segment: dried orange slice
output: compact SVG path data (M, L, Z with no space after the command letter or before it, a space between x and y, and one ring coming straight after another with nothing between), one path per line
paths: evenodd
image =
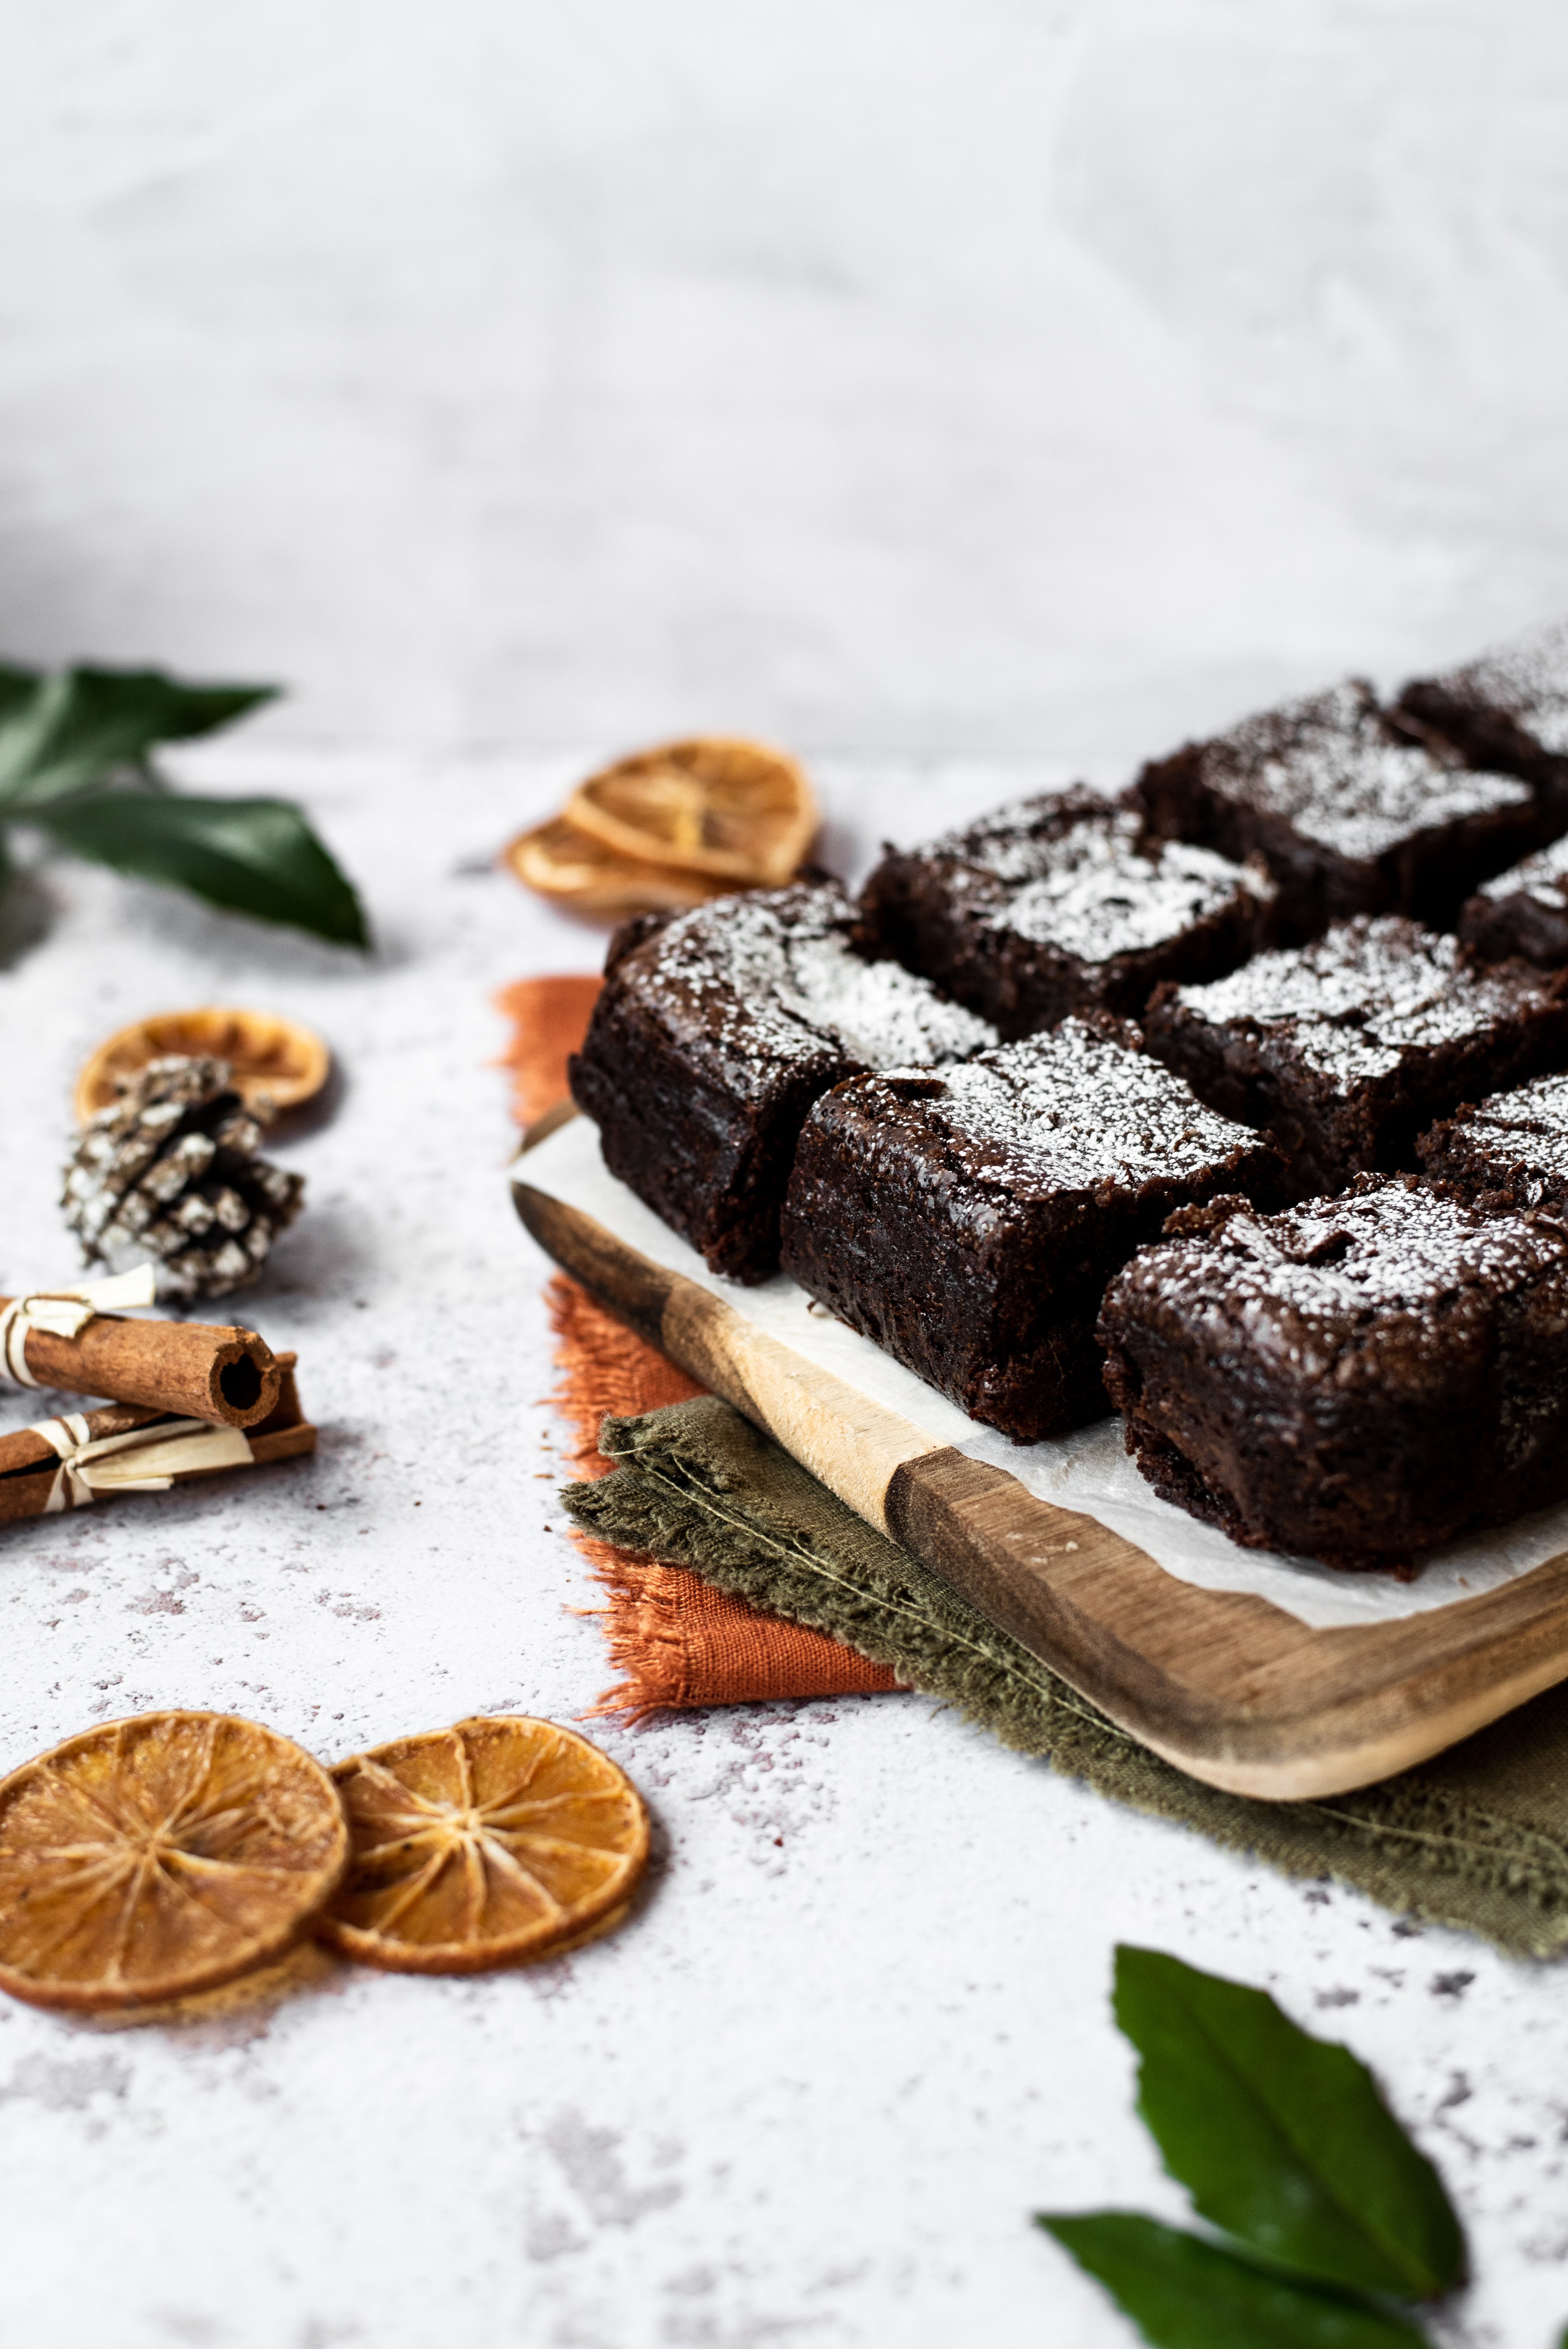
M234 1085L251 1109L264 1096L277 1112L297 1107L321 1092L330 1070L331 1055L322 1038L302 1023L243 1009L201 1008L152 1016L121 1030L98 1047L78 1074L73 1102L81 1124L116 1099L116 1078L134 1073L154 1060L171 1055L220 1058L229 1063Z
M551 1953L585 1938L624 1909L646 1860L648 1834L645 1808L632 1782L598 1749L571 1731L524 1715L467 1719L452 1728L399 1739L342 1763L333 1773L348 1816L354 1852L349 1874L317 1930L350 1958L389 1970L462 1974Z
M567 820L622 855L725 877L741 885L778 886L790 880L804 857L820 822L810 787L799 765L777 750L738 738L710 737L680 740L627 758L591 777L571 796L564 812Z
M562 816L549 823L517 836L502 853L503 859L525 885L583 914L620 918L637 912L688 908L735 885L719 875L645 862L622 854Z
M232 1715L165 1711L92 1728L31 1761L0 1782L0 1987L34 2004L86 2011L153 2004L218 1986L279 1956L308 1929L343 1876L350 1845L340 1803L328 1775L309 1754L272 1730Z

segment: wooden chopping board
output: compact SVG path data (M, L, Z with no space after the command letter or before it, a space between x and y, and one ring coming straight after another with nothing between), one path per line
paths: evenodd
M860 1515L909 1549L1130 1733L1188 1774L1232 1792L1265 1799L1312 1799L1371 1783L1432 1755L1568 1675L1568 1552L1482 1595L1394 1619L1315 1630L1256 1594L1207 1589L1169 1574L1142 1550L1094 1518L1038 1499L1007 1471L967 1457L748 1320L744 1288L721 1297L640 1253L587 1213L529 1184L524 1158L511 1185L520 1218L547 1253L653 1344L767 1431Z

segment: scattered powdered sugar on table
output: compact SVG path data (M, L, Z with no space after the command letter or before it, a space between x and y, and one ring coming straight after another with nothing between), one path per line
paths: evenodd
M1559 913L1568 894L1568 834L1531 854L1511 869L1482 884L1480 894L1495 902L1520 893L1527 894ZM1564 750L1568 751L1568 719L1564 719Z
M1401 916L1356 917L1304 948L1280 950L1256 958L1224 978L1179 990L1179 1002L1210 1024L1243 1023L1255 1028L1289 1028L1291 1041L1305 1059L1332 1076L1359 1080L1392 1073L1407 1050L1462 1041L1511 1018L1543 993L1514 976L1477 972L1461 964L1457 939L1427 931Z
M1296 832L1351 859L1372 859L1410 836L1471 815L1529 804L1531 790L1516 779L1446 765L1422 746L1395 739L1370 693L1354 680L1251 720L1205 749L1204 779L1224 796L1290 822Z
M662 927L635 954L637 991L681 1038L733 1053L742 1071L818 1061L829 1045L869 1067L944 1063L996 1042L995 1030L982 1019L939 996L929 983L892 962L869 962L849 944L856 910L838 887L824 883L742 895L701 905Z
M1024 1196L1187 1175L1257 1146L1256 1133L1202 1106L1182 1081L1148 1055L1070 1017L1054 1030L948 1069L922 1108L939 1127L992 1154L965 1171L975 1180L995 1182Z

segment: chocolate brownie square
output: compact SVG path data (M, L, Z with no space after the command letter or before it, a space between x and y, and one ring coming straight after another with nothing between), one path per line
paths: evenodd
M1522 1212L1537 1208L1568 1221L1568 1074L1553 1073L1473 1104L1462 1104L1452 1119L1441 1121L1418 1138L1417 1151L1429 1176L1449 1185L1471 1205L1485 1212Z
M996 1049L939 1072L889 1071L841 1084L818 1102L802 1130L781 1224L782 1268L833 1312L979 1419L1022 1441L1037 1440L1106 1412L1093 1324L1107 1279L1178 1206L1237 1190L1268 1195L1279 1164L1256 1135L1211 1112L1140 1048L1137 1031L1100 1015L1091 1023L1070 1017L1051 1032Z
M616 934L583 1047L568 1066L573 1100L598 1125L606 1165L702 1254L711 1270L753 1284L777 1268L779 1212L800 1123L819 1093L863 1068L946 1062L995 1041L994 1030L892 961L869 959L855 949L856 910L835 884L809 884L717 899L686 913L643 916Z
M1354 679L1249 720L1144 768L1130 792L1155 833L1202 843L1230 858L1262 856L1280 885L1283 934L1300 939L1355 914L1394 912L1445 926L1482 879L1512 863L1550 836L1553 827L1534 792L1513 775L1470 771L1454 748L1404 729L1381 709L1368 685Z
M1568 1233L1542 1217L1483 1216L1413 1178L1362 1182L1350 1193L1270 1216L1229 1200L1174 1219L1178 1233L1136 1257L1109 1287L1099 1320L1109 1392L1125 1415L1126 1444L1158 1493L1244 1546L1272 1548L1337 1567L1408 1568L1423 1553L1479 1526L1501 1522L1568 1497Z
M1568 621L1557 621L1537 628L1453 671L1406 684L1395 707L1399 715L1430 729L1455 744L1472 766L1517 775L1529 781L1556 812L1556 829L1568 821Z
M1204 847L1149 837L1137 813L1083 787L1023 800L919 849L887 848L861 895L868 932L882 950L928 977L1014 1039L1037 1031L1071 1012L1139 1013L1157 982L1219 977L1268 942L1275 891L1262 865L1239 866Z
M1460 908L1457 931L1462 944L1480 960L1493 961L1518 956L1547 969L1568 964L1568 840L1567 836L1546 846L1487 883Z
M1149 1047L1221 1112L1268 1129L1294 1166L1298 1192L1337 1189L1356 1172L1411 1165L1418 1133L1457 1103L1568 1062L1568 974L1551 978L1518 962L1475 970L1454 940L1393 916L1343 924L1308 947L1278 950L1206 987L1161 989L1145 1017Z

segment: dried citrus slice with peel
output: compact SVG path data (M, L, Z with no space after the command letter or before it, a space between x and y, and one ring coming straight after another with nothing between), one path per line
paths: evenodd
M206 1007L155 1015L117 1031L95 1050L77 1076L74 1098L76 1115L81 1124L116 1100L116 1078L135 1073L153 1061L168 1056L216 1057L230 1064L232 1082L250 1108L264 1096L278 1112L296 1108L320 1092L330 1072L331 1055L323 1039L303 1023L243 1009Z
M515 837L501 854L519 880L540 894L583 914L621 918L637 912L688 908L735 885L722 876L626 857L562 816Z
M390 1970L434 1973L468 1973L551 1953L590 1936L624 1909L646 1861L648 1833L645 1807L631 1781L596 1746L555 1724L521 1715L467 1719L451 1728L400 1739L344 1762L333 1773L348 1816L354 1851L349 1875L317 1928L323 1937L350 1958Z
M623 855L725 877L740 885L779 886L789 881L798 869L818 829L820 817L810 785L799 764L781 751L740 738L702 737L677 741L624 759L588 779L572 796L564 812L567 820Z
M0 1783L0 1987L35 2004L86 2011L153 2004L215 1987L278 1957L311 1926L347 1867L349 1840L341 1805L327 1772L306 1752L272 1730L232 1715L164 1711L92 1728L26 1764Z

